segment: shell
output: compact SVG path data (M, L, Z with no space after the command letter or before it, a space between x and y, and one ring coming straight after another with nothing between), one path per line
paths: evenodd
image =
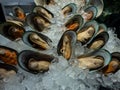
M47 19L45 18L41 15L34 13L30 13L32 14L27 15L26 20L27 24L33 28L34 29L41 32L42 31L46 28L48 28L50 26L51 22Z
M13 65L17 65L17 58L18 52L15 50L11 48L4 46L0 45L0 60L7 64Z
M108 42L109 36L108 32L104 32L106 31L99 33L98 35L93 38L93 39L87 46L89 49L98 50L100 49Z
M1 34L7 38L13 41L14 40L21 38L22 38L23 33L24 35L25 29L21 26L19 26L19 25L12 22L6 22L0 25L0 34Z
M102 72L106 75L110 74L111 73L116 73L120 68L120 52L113 52L112 55L112 59L110 63L104 68L103 67Z
M45 72L49 70L49 67L51 63L54 59L56 57L54 57L50 55L44 54L29 50L25 50L23 51L19 54L18 61L19 66L24 70L31 73L36 74L41 72Z
M62 14L65 16L72 14L75 14L77 10L77 7L75 3L71 3L67 5L62 8Z
M98 12L96 7L94 6L89 6L85 8L84 9L84 14L83 12L82 16L85 20L86 21L92 20L96 17L97 13Z
M16 75L16 74L18 70L16 67L8 64L2 63L0 63L0 78L3 78L1 79L8 77L15 75Z
M97 71L102 69L103 68L108 65L111 60L111 55L107 50L103 49L102 49L98 51L97 51L82 55L77 58L78 60L78 66L83 69L88 69L93 72L93 71Z
M69 30L65 32L64 33L61 38L57 46L57 51L58 55L62 55L65 59L69 60L72 56L73 52L73 46L76 42L76 33L73 31L69 31Z
M98 23L95 21L90 21L86 23L77 33L77 41L81 42L83 46L84 45L88 43L93 39L96 34L98 30Z
M89 4L92 5L96 6L96 7L98 11L96 18L97 17L98 17L102 14L104 6L103 0L89 0Z
M26 32L23 36L23 42L28 45L34 48L36 48L40 50L46 50L50 48L51 46L52 41L46 36L40 33L33 31L30 31ZM36 37L37 35L37 39ZM35 37L34 38L34 36L35 36ZM38 38L39 38L39 39L38 40ZM39 42L38 43L38 41L39 41Z
M75 14L77 15L75 15L71 18L65 23L65 28L66 26L67 30L71 30L76 32L78 30L83 26L84 22L84 21L81 15Z
M41 6L36 6L33 10L33 12L41 15L46 18L50 20L51 19L55 16L50 12L50 11L45 8Z
M55 5L57 3L53 0L34 0L34 1L37 6L42 5L40 6L49 5Z
M98 30L97 35L102 32L106 31L107 33L107 28L105 24L99 24L99 26Z

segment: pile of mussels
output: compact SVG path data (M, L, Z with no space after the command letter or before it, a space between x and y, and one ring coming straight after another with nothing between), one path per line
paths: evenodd
M65 31L60 31L63 32L63 33L60 38L56 47L57 54L58 56L62 56L67 60L70 65L75 65L76 61L77 62L76 67L79 67L83 69L89 69L91 73L92 72L99 72L106 75L110 73L115 73L120 67L120 52L115 52L111 53L103 48L109 39L109 34L108 34L106 25L98 23L98 22L93 19L95 19L100 16L103 10L104 4L103 5L103 0L83 0L85 5L82 7L78 8L78 7L79 6L74 3L70 3L66 6L62 7L60 12L62 16L63 15L64 19L69 16L69 19L64 23ZM52 12L45 8L45 6L52 6L57 4L55 0L34 0L36 5L33 10L32 12L27 15L25 13L23 9L19 7L17 7L13 8L13 11L14 17L1 24L0 25L0 34L1 34L12 41L14 41L21 38L25 44L31 47L40 51L44 51L48 50L53 47L52 46L52 40L47 36L42 33L45 29L52 25L51 19L55 18ZM19 65L22 69L26 71L34 74L47 72L49 70L49 66L53 63L55 63L53 61L56 57L56 56L38 52L37 51L27 50L23 50L23 51L19 53L15 50L11 48L4 46L0 46L0 77L3 78L7 76L16 74L18 70L16 65ZM81 55L73 55L76 53L75 48L76 47L77 43L81 43L82 46L88 50L83 54ZM24 24L29 26L34 30L30 31L26 31L24 27ZM73 56L74 60L70 63Z

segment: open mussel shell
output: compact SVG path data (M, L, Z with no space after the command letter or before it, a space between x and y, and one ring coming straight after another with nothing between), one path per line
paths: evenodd
M77 33L77 41L81 42L83 46L84 45L88 43L93 39L96 34L98 30L98 23L95 21L93 20L88 22L80 29L79 30Z
M2 63L0 63L0 78L3 78L1 79L8 77L15 75L16 75L16 74L18 70L16 67L8 64Z
M69 31L69 30L65 32L64 33L61 38L57 46L57 51L58 55L62 55L65 59L69 60L72 56L73 52L73 46L76 42L76 33L73 31Z
M55 3L55 0L34 0L34 1L37 6L40 5L42 6L47 5L55 5L56 1Z
M41 72L45 72L49 70L49 66L50 66L52 61L53 61L55 57L54 57L50 55L44 54L29 50L25 50L23 51L19 54L18 61L19 66L24 70L31 73L36 74Z
M112 55L112 59L110 63L105 67L102 69L103 74L107 75L111 73L116 73L120 68L120 52L113 52Z
M98 50L100 49L108 42L109 36L108 32L104 32L106 31L99 33L99 34L92 39L92 40L87 46L89 49Z
M77 8L76 4L72 3L71 3L67 5L62 8L62 14L65 16L72 14L75 14L77 10Z
M84 9L84 13L82 15L86 22L87 21L94 19L96 17L97 13L98 12L96 7L94 6L89 6Z
M21 26L19 26L19 25L12 22L4 22L6 23L2 23L0 26L0 34L1 34L7 38L13 41L14 40L21 38L25 31L25 29Z
M46 18L50 20L51 19L55 16L50 12L50 11L45 8L41 6L36 6L33 10L33 12L41 15Z
M26 32L23 36L23 42L28 45L34 48L41 50L46 50L50 48L51 46L52 41L46 36L40 33L33 31L30 31Z
M42 31L46 28L48 28L50 26L51 22L47 19L41 15L40 15L36 13L32 13L28 15L27 14L26 20L27 24L34 29L41 32Z
M78 30L83 26L84 22L84 21L81 15L75 14L77 15L75 15L71 18L65 23L65 26L67 30L71 30L76 32Z
M102 32L106 31L107 33L107 26L104 24L99 24L99 26L98 30L97 35Z
M96 7L98 11L97 15L95 16L98 17L102 14L104 6L103 0L89 0L89 4L92 5L96 6Z
M17 65L17 58L18 52L15 50L11 48L4 46L0 45L0 60L5 63L8 64L13 65Z
M13 9L13 13L15 17L21 21L25 21L26 15L24 11L21 7L15 6Z
M88 69L92 72L100 70L106 66L108 65L111 60L111 55L107 50L103 49L102 49L98 51L97 51L82 55L77 58L78 62L78 66L83 69Z

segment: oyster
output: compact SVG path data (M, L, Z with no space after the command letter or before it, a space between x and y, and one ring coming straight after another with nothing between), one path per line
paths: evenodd
M81 45L83 45L90 42L93 38L97 32L98 30L98 25L96 21L90 21L86 23L77 33L77 40L83 44Z
M108 65L104 68L103 67L102 72L106 75L110 73L114 73L118 71L120 68L120 52L113 52L112 55L112 59Z
M34 29L41 32L42 31L46 28L48 28L50 26L51 22L47 19L43 17L43 16L36 13L32 13L30 14L26 17L26 21L28 25L32 27Z
M97 14L97 8L94 6L89 6L84 9L84 14L83 12L82 16L86 22L95 18Z
M50 48L51 46L52 41L46 36L40 33L33 31L30 31L26 32L23 36L23 42L28 45L32 47L36 48L40 50L46 50Z
M59 42L57 47L57 51L58 55L61 55L68 60L71 58L73 51L73 46L76 42L76 33L73 31L68 31L64 32L64 33L61 38Z
M14 16L20 20L21 21L25 21L26 15L23 9L22 8L17 6L18 7L14 7L13 10L13 12Z
M19 54L18 61L19 66L26 71L32 73L36 74L40 72L45 72L49 70L49 65L50 67L52 60L53 62L54 57L50 55L44 54L29 50L24 50L26 51L23 51Z
M17 65L17 53L18 55L17 51L8 47L2 46L0 44L0 60L7 64L13 65Z
M83 19L81 15L74 15L73 17L68 20L65 24L65 28L66 26L67 30L71 30L76 32L78 30L82 27L84 23Z
M18 70L17 68L11 65L3 63L0 63L0 78L4 79L4 78L13 76L14 74L15 76Z
M94 52L82 55L77 58L78 62L78 66L83 69L89 69L91 71L96 71L101 69L107 65L108 65L111 59L111 54L106 50L102 49L97 52Z
M96 6L96 7L98 11L96 17L98 17L102 14L104 6L103 0L89 0L89 5L91 5Z
M4 36L11 40L15 40L21 38L25 31L25 29L21 26L19 26L19 25L12 22L6 22L0 25L0 33Z
M90 49L97 50L102 48L107 42L109 38L109 34L108 33L104 31L104 32L99 33L98 35L93 38L93 40L86 46Z
M55 16L50 12L50 11L45 8L41 6L38 6L34 8L33 11L33 12L41 15L46 18L50 20L51 19Z
M77 8L76 4L72 3L69 4L62 8L62 14L65 16L72 14L75 14L77 10Z

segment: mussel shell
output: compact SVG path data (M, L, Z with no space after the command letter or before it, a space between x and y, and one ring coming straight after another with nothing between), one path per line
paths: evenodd
M98 50L101 49L106 44L109 38L109 34L107 32L104 31L104 32L102 32L93 38L91 42L87 46L90 49ZM92 46L94 42L95 43L97 41L99 42L98 40L102 40L103 41L103 44L102 45L100 43L97 43L97 46ZM91 46L92 46L92 47Z
M97 17L98 17L102 14L104 6L103 0L89 0L89 4L92 5L96 6L96 7L98 11L96 18Z
M24 35L25 29L21 26L19 26L19 25L12 22L6 22L0 25L0 34L1 34L7 38L13 41L14 40L19 39L17 38L22 38L23 33ZM15 30L17 27L17 31ZM13 28L16 27L15 29ZM18 30L19 28L19 32Z
M58 55L61 55L68 60L72 57L73 51L73 46L76 42L76 33L73 31L69 31L69 30L65 32L64 32L57 46L57 51ZM65 45L68 45L69 43L68 49L66 48L67 46L62 45L65 43ZM70 39L65 41L67 42L64 41L66 36L67 36L67 39ZM68 57L63 55L66 53L68 54ZM64 50L69 50L69 52L67 51ZM63 50L63 48L64 48L64 49ZM63 54L63 52L64 52L64 53Z
M35 33L36 34L46 42L47 42L48 45L51 46L52 41L46 36L40 33L33 31L28 31L23 35L23 39L22 37L24 43L31 47L36 48L40 50L44 50L43 49L42 47L34 47L33 44L35 44L31 42L29 36L31 35L29 34Z
M98 11L97 11L97 8L95 6L89 6L84 9L84 12L89 14L89 12L92 12L92 17L90 17L90 19L86 20L88 21L91 20L95 18L97 14ZM83 15L85 15L83 14ZM84 17L84 16L83 17Z
M99 56L103 58L104 60L104 65L98 68L94 69L90 69L90 72L93 72L101 70L103 68L108 65L111 60L112 57L111 56L110 52L104 49L100 49L102 50L96 51L82 55L78 57L78 59L87 57L92 56L98 56L99 58Z
M71 30L76 32L78 30L83 26L84 22L84 21L81 15L75 14L77 15L75 15L71 18L65 23L65 28L66 26L67 30ZM76 27L72 28L69 27L72 25L77 23L78 25Z
M16 65L17 64L17 60L18 52L15 50L9 47L4 46L0 45L0 55L0 60L7 64ZM13 60L13 56L12 58L13 55L8 55L11 53L5 53L7 55L4 55L4 53L1 49L8 50L12 53L14 52L16 55L15 59L14 57L15 60ZM4 61L2 57L4 57L5 60ZM8 61L9 58L10 61Z
M90 42L91 42L91 41L94 37L98 31L98 23L96 21L92 20L93 21L90 21L86 23L85 24L81 29L79 29L78 33L77 31L77 41L81 42L83 46L84 45ZM82 41L78 39L79 38L79 34L80 34L86 31L86 29L87 29L92 26L94 29L94 33L93 31L92 37L88 38L83 37L85 38L83 39L87 39L84 41ZM88 35L83 35L86 36ZM90 33L89 31L88 33Z
M120 62L120 52L113 52L112 54L112 58L117 58Z
M44 71L45 70L41 71L32 70L28 67L28 63L31 58L35 58L33 59L41 61L40 60L44 61L42 60L47 61L51 63L55 57L54 57L50 55L40 53L33 51L29 50L25 50L21 52L18 57L18 63L21 68L26 71L31 73L36 74L40 72L46 72L46 70Z
M62 13L63 13L63 15L65 16L65 15L75 14L77 10L77 7L75 3L71 3L67 5L62 8ZM66 8L67 8L67 9ZM69 9L68 8L69 8ZM65 11L64 10L65 10ZM64 12L63 12L64 11Z
M102 32L106 31L107 33L107 28L105 24L99 24L99 26L98 30L97 35Z
M47 19L43 17L43 16L36 13L32 13L28 15L27 14L26 20L27 24L32 28L36 30L41 32L42 31L46 28L47 28L49 27L44 25L44 24L48 23L46 24L51 24L51 22ZM43 21L44 20L45 23L41 22L41 23L38 24L40 25L37 25L38 23L34 21L35 16L36 17L40 17Z
M43 6L46 5L54 5L55 3L55 1L53 0L34 0L35 4L38 6L39 5ZM54 2L51 2L52 1Z
M41 6L36 6L33 10L33 12L39 14L48 19L52 19L54 16L50 11L45 8Z

